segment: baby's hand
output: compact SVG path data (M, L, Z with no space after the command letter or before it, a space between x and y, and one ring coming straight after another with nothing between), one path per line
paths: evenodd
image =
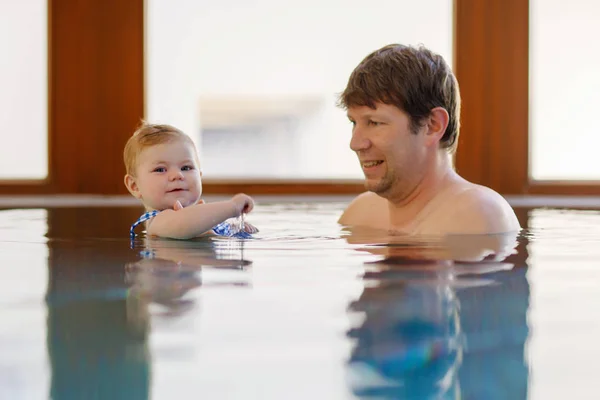
M235 195L231 200L236 208L236 217L243 213L247 213L251 212L254 206L254 202L252 198L245 194L241 193Z
M257 228L251 224L244 222L243 232L244 230L244 232L252 234L257 233L259 232L258 228Z

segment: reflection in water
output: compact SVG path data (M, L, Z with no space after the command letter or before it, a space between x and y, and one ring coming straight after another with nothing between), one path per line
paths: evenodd
M553 217L533 231L532 261L539 273L526 276L527 242L504 236L465 236L419 241L373 232L346 232L342 238L335 222L342 206L311 204L259 206L254 214L262 235L251 241L220 240L174 241L137 238L130 248L127 223L140 215L139 208L47 209L48 224L21 225L25 212L3 225L0 257L4 264L4 305L3 324L10 328L0 340L9 351L4 367L6 385L0 389L0 398L41 398L49 379L51 399L108 399L187 398L191 392L210 398L404 398L523 399L531 388L524 350L529 333L527 319L530 291L527 278L537 282L537 316L548 321L546 327L538 325L535 338L542 353L555 355L548 343L575 338L578 342L559 357L594 352L594 280L595 240L591 234L577 235L573 225L591 228L595 221L577 219L570 225ZM544 368L557 368L550 358L535 366L538 390L572 389L571 385L544 375ZM592 370L579 358L569 365L580 389L593 391ZM49 285L31 269L25 268L34 250L49 260ZM49 369L37 369L32 360L42 346L47 346ZM46 343L29 334L39 328L38 315L47 315ZM549 300L572 298L574 286L581 294L575 303ZM546 331L553 334L546 342L538 340ZM309 384L297 386L299 376Z
M150 399L151 361L148 340L152 317L178 317L193 307L193 300L186 297L192 289L207 285L224 285L245 286L249 283L244 279L226 279L216 283L203 282L201 275L202 269L245 271L251 262L240 257L239 246L226 245L215 241L176 241L147 239L132 250L125 241L93 241L51 240L50 245L49 270L50 278L46 298L48 313L47 347L52 371L50 399ZM154 312L152 305L158 306L159 310Z
M124 281L123 260L133 260L131 252L123 242L120 247L110 243L104 245L67 242L54 242L51 247L49 261L50 279L46 298L48 309L47 326L47 346L52 370L50 398L58 400L69 399L107 398L114 399L149 399L150 375L150 359L147 346L148 325L129 323L128 288Z
M529 302L529 287L525 276L527 255L525 239L517 240L516 236L498 235L446 237L442 239L405 242L407 238L378 235L374 232L352 231L347 234L347 242L364 245L357 249L383 256L378 261L366 264L364 277L365 288L361 296L350 305L350 313L360 321L346 334L356 343L348 362L348 380L353 393L360 398L411 399L527 399L528 369L524 356L526 342L529 332L526 318Z
M189 291L201 286L249 286L246 277L239 277L218 282L203 282L201 273L203 269L243 271L247 270L252 262L243 258L243 241L235 241L231 240L229 244L219 244L213 240L185 241L145 238L142 250L138 250L142 259L126 265L126 282L131 285L131 298L136 299L136 303L148 305L153 303L162 306L164 310L160 315L180 315L193 307L193 301L185 296Z

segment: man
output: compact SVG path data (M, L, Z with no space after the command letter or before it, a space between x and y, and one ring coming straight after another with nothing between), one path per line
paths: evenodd
M442 57L423 47L415 47L393 44L384 47L368 55L352 72L346 88L340 97L340 106L346 109L348 117L353 125L350 147L357 155L364 173L366 191L352 201L339 220L340 224L390 230L413 235L440 235L456 233L481 234L513 232L521 229L513 210L503 197L489 188L474 184L464 179L454 170L453 159L459 134L460 96L458 84L450 68Z

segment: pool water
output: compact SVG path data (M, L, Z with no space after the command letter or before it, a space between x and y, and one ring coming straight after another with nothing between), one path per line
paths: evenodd
M336 221L346 203L332 202L262 203L245 219L261 230L252 240L218 238L183 241L152 239L139 235L132 243L127 235L130 224L142 213L139 207L98 207L7 209L0 212L0 399L527 399L595 398L595 361L600 355L600 214L593 210L545 209L517 209L524 231L520 236L453 236L442 240L402 238L385 232L342 229Z

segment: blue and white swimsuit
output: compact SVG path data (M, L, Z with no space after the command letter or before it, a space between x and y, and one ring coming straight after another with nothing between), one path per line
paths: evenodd
M236 229L233 225L226 221L225 221L212 228L212 230L216 235L230 237L241 238L243 239L252 238L252 235L250 233ZM136 235L134 231L136 227L146 221L151 219L161 212L157 210L153 210L145 213L140 216L137 221L133 223L130 229L130 237L134 238Z

